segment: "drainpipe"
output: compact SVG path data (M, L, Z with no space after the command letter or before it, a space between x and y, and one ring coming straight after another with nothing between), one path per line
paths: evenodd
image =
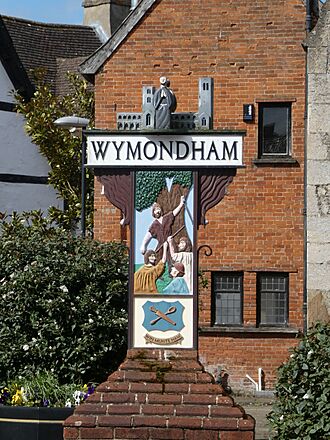
M308 34L311 30L312 26L312 24L311 8L310 1L312 0L306 0L306 30Z
M129 9L134 10L135 9L139 0L131 0L131 8Z
M305 101L304 124L304 173L303 177L304 181L304 205L303 209L304 245L303 253L304 265L303 272L304 270L303 279L303 333L306 334L308 327L307 321L308 317L308 303L307 280L308 275L307 252L307 148L308 126L308 54L308 45L303 45L305 52ZM306 37L311 30L312 22L311 15L310 0L306 0Z

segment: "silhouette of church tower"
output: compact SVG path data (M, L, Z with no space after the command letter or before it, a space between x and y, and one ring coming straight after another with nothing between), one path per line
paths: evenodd
M171 125L173 129L180 130L207 130L213 128L213 79L208 77L199 78L199 103L197 112L176 112L171 114ZM150 130L155 128L155 109L153 105L153 98L156 88L152 86L143 86L142 95L142 113L124 112L117 112L117 130Z

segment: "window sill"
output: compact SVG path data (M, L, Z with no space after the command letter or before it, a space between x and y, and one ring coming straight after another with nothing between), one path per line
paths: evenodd
M263 157L261 158L256 158L252 160L252 164L259 166L264 166L271 165L269 166L280 165L298 165L298 161L295 159L291 157Z
M301 332L298 328L282 327L245 327L223 326L215 326L213 327L199 327L199 334L202 335L210 334L215 335L213 334L221 335L233 333L242 334L273 334L292 335L292 337L298 336Z

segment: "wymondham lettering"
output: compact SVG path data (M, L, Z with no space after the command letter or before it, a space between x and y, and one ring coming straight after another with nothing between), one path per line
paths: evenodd
M225 153L227 153L229 161L230 159L231 161L232 152L234 155L234 160L237 160L237 141L235 141L234 140L230 153L228 147L227 142L223 141L223 155L222 160L226 160Z
M141 160L141 142L139 141L137 142L134 151L130 141L128 141L127 144L128 144L127 155L126 159L129 160L131 159L130 154L131 152L132 158L134 161L136 154L137 156L137 160Z
M97 160L98 160L100 155L101 155L102 159L104 160L110 141L92 141L91 144L92 142L93 149ZM96 145L97 143L97 149L96 147L95 143ZM105 143L105 148L104 146Z
M192 166L206 166L209 164L213 166L238 166L242 165L242 147L239 140L228 138L224 139L219 136L218 138L211 137L202 139L193 139L185 137L184 140L145 138L129 138L102 140L90 140L90 152L93 164L102 166L107 165L112 165L116 163L120 166L152 166L164 164L169 167L172 164Z

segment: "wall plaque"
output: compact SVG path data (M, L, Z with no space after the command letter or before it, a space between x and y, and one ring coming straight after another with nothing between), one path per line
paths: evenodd
M86 131L87 143L87 166L94 167L129 167L149 167L158 168L165 167L178 168L187 167L192 168L211 167L239 167L243 165L242 135L217 133L207 134L172 134L168 132L160 134L149 134L118 132L111 134L90 131Z

